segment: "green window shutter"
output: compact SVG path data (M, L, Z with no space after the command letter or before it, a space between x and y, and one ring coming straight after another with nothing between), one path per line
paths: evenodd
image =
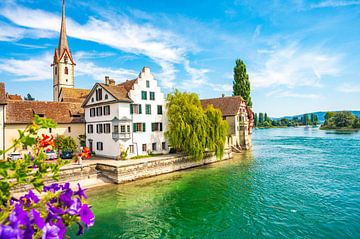
M159 104L157 108L158 112L157 111L158 115L162 115L162 106L160 105Z
M163 131L163 125L164 124L160 123L160 131Z
M155 100L155 92L150 92L150 100Z
M133 104L130 104L130 114L133 114Z
M137 132L137 130L136 123L133 123L133 132Z
M146 114L151 114L151 105L148 105L147 103L146 108Z
M147 92L145 91L143 91L141 92L142 96L142 100L146 100L147 98Z
M147 131L146 130L146 125L147 124L143 123L143 132Z
M142 114L142 105L140 103L138 106L138 110L139 114Z
M156 124L152 123L152 132L156 131L155 130L155 125Z

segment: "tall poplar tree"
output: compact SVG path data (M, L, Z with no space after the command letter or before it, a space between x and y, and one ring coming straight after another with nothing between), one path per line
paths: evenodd
M252 102L250 94L250 84L249 77L246 70L246 66L244 62L242 60L238 59L237 58L236 63L236 64L234 68L234 72L233 91L233 95L236 96L240 95L246 101L248 106L252 107Z
M258 125L258 116L256 112L254 115L254 126L257 127Z

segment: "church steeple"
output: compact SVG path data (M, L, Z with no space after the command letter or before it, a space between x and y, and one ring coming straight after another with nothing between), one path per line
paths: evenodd
M62 88L74 88L74 76L75 64L70 50L68 44L66 29L65 1L62 0L62 14L61 23L60 36L58 46L59 47L55 49L53 63L52 65L53 69L53 97L54 101L60 101L60 93Z
M65 5L65 0L63 0L62 3L62 17L60 35L58 47L58 56L61 57L65 50L66 49L68 50L70 54L71 54L68 47L68 43L66 31L66 22Z

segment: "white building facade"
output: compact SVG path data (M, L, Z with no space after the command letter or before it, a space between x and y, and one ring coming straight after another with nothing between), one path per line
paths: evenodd
M164 134L167 122L166 118L164 94L162 92L149 68L145 67L140 73L138 78L116 85L114 81L106 77L105 84L99 83L95 85L83 104L85 110L86 132L86 144L95 155L111 158L118 158L121 152L128 149L128 158L141 155L168 153L168 147Z

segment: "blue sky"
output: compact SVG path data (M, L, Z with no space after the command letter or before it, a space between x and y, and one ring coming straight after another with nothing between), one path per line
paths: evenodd
M166 1L128 0L66 0L67 11L69 44L76 62L76 88L91 88L95 82L103 80L104 76L108 75L119 82L134 78L144 66L149 66L159 81L164 91L168 92L175 88L198 93L201 98L218 97L222 94L231 95L234 62L237 57L243 59L247 66L252 88L252 95L255 112L265 111L273 117L322 110L360 109L360 0L324 0L316 1L294 0L273 1L249 0L215 0L201 1L179 0ZM54 50L58 43L61 12L61 1L35 0L2 0L0 4L0 81L5 81L8 92L24 95L31 93L37 100L52 100L52 71L50 66Z

